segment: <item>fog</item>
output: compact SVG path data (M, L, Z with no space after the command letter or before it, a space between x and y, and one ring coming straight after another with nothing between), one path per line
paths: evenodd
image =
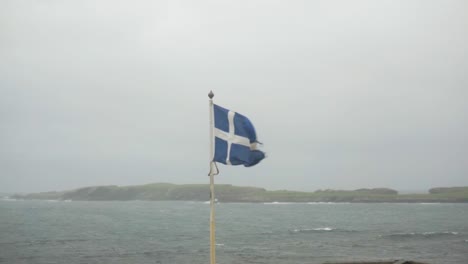
M344 189L387 187L399 190L423 190L431 187L468 185L468 3L464 1L394 1L272 1L268 0L240 1L135 1L7 0L0 3L0 192L30 192L71 189L92 185L132 185L156 182L189 183L208 183L209 151L208 92L213 89L215 103L243 114L251 119L268 157L254 168L219 166L220 174L214 180L218 183L291 190Z

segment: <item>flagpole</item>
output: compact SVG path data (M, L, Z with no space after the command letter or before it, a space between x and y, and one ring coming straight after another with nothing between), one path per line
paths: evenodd
M214 217L215 209L215 202L214 183L215 165L213 160L214 156L214 139L213 132L214 128L213 113L213 100L214 95L212 91L208 94L209 100L209 110L210 118L209 116L210 124L210 170L209 174L210 180L210 208L211 206L210 215L210 264L216 264L215 231L215 215Z

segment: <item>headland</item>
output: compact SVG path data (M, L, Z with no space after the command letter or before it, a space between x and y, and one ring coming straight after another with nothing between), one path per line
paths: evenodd
M241 202L260 203L283 202L310 203L430 203L468 203L468 187L441 187L429 189L427 193L413 194L400 194L395 190L387 188L382 188L347 190L319 190L312 192L281 190L272 191L256 187L245 187L222 184L215 186L216 199L220 202ZM134 186L94 186L65 191L59 191L12 195L10 198L18 199L92 201L128 201L135 200L158 201L209 201L209 184L189 184L179 185L168 183L154 183Z

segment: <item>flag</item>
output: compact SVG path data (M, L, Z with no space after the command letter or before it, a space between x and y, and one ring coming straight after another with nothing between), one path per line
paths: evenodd
M213 161L222 163L228 165L243 165L247 167L253 166L259 163L263 159L265 158L265 153L257 149L259 143L257 139L255 130L252 124L248 118L240 114L214 104L213 106L214 118L214 129L213 133L214 137L214 154Z

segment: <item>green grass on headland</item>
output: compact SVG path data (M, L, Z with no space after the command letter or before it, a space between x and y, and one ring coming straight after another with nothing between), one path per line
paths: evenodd
M400 203L411 203L464 202L468 202L468 187L438 188L430 189L427 194L399 194L394 190L385 188L367 189L360 189L351 191L343 190L318 190L314 192L304 192L283 190L275 191L269 191L263 188L251 187L243 187L228 185L215 185L215 195L219 202L341 202L364 203L379 203L383 202ZM161 201L205 201L209 200L209 184L196 184L178 185L166 183L156 183L136 186L102 186L88 187L62 192L49 192L20 195L15 195L11 198L22 199L65 200L104 201L121 201L138 200Z

